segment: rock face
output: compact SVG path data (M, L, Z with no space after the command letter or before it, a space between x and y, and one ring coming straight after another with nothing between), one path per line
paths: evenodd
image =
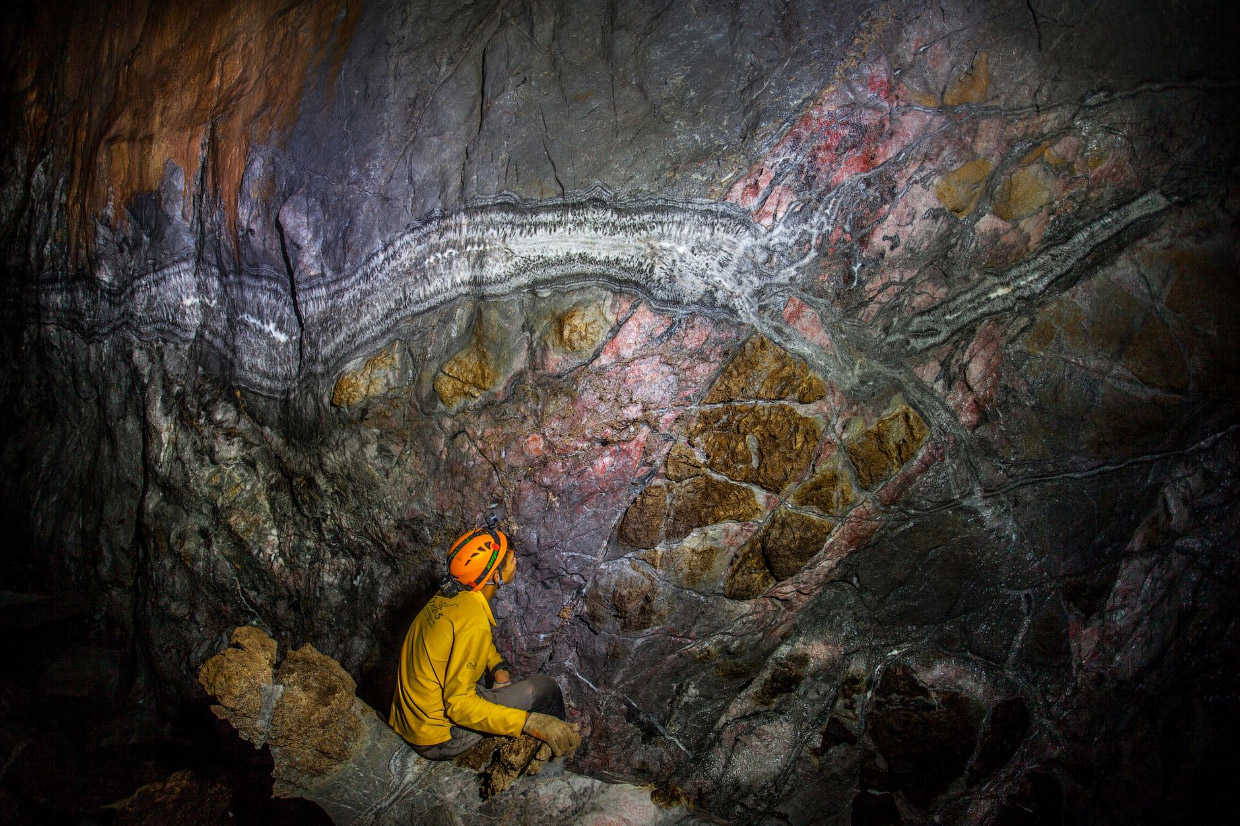
M402 800L402 815L437 823L444 783L402 756L354 692L383 713L401 635L440 577L445 543L494 512L518 549L519 580L496 597L497 644L516 672L555 675L586 738L567 774L493 796L488 812L621 820L633 800L588 775L653 786L657 796L735 823L1110 823L1211 820L1235 765L1237 476L1237 166L1233 12L1214 3L1145 4L1123 0L1052 10L1037 2L656 3L599 6L408 2L107 6L48 3L16 13L5 30L0 242L5 268L0 308L0 501L11 536L0 583L4 593L80 592L101 630L75 650L101 651L100 692L148 691L172 713L201 693L195 675L237 627L264 626L294 654L247 630L204 674L224 716L247 740L270 747L291 788L330 782L335 817L360 800Z

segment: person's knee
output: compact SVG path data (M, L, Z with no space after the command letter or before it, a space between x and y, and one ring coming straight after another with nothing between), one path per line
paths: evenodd
M537 674L528 678L534 691L534 705L531 710L562 717L564 712L563 697L561 689L555 679L547 675Z

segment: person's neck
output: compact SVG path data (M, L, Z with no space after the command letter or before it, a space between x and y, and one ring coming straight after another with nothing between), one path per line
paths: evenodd
M494 582L485 584L479 591L488 603L491 601L498 587Z

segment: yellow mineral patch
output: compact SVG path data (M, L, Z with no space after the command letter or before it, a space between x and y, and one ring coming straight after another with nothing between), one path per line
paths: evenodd
M746 400L779 400L788 399L806 403L822 399L826 393L825 381L809 370L805 363L793 357L765 336L758 335L749 339L741 350L722 372L705 400L708 404Z
M445 363L434 381L434 388L442 403L449 408L461 402L474 399L497 385L499 378L499 373L490 354L477 334L468 345Z
M935 195L941 203L959 217L963 218L974 210L985 188L986 181L992 169L992 164L988 160L979 158L968 162L939 178L935 185Z
M572 352L578 352L595 349L612 325L602 306L595 304L575 305L556 319L552 329L552 343L561 349Z
M398 366L398 356L399 342L394 342L383 350L368 359L360 368L344 373L337 382L333 391L332 404L338 407L349 407L371 398L382 395L390 390L393 384L393 375Z
M847 453L856 470L858 482L866 489L870 489L893 474L912 458L927 439L930 431L918 413L906 405L900 404L894 412L880 419L846 445Z
M1008 221L1014 221L1037 212L1054 200L1049 173L1041 163L1021 167L996 187L993 202L994 211L997 216Z
M811 506L825 513L838 516L842 515L848 511L856 501L856 493L850 476L844 466L841 453L837 453L821 463L810 480L797 489L793 497L794 504Z
M966 104L983 102L986 98L988 93L990 80L989 76L988 55L985 51L976 56L970 69L951 81L944 92L943 103L947 106L957 106Z

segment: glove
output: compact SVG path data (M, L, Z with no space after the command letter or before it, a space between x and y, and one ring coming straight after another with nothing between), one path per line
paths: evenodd
M576 726L549 715L531 712L523 728L523 733L544 741L550 746L555 757L571 756L582 740Z

